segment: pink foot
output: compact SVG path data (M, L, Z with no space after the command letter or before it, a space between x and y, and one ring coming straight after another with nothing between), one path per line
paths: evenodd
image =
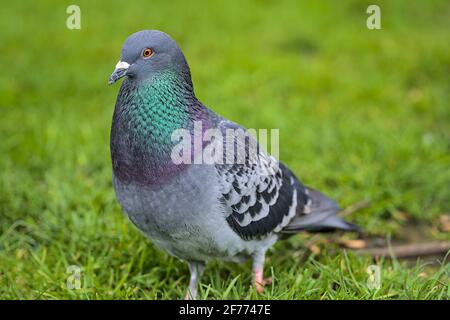
M257 269L254 273L254 282L256 290L259 294L262 294L264 291L264 286L269 285L272 283L272 279L271 277L267 278L263 278L263 270L261 269Z

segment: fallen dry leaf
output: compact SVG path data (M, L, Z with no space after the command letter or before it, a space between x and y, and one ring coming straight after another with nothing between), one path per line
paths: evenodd
M421 272L420 274L419 272L419 277L424 278L428 277L427 276L427 273L425 272Z
M311 252L317 255L319 255L321 251L319 246L315 245L317 244L313 244L308 247Z
M440 216L440 229L445 232L450 232L450 215L446 214Z
M365 240L357 239L349 239L351 240L346 240L341 242L341 244L347 248L354 249L361 249L366 248L367 244Z

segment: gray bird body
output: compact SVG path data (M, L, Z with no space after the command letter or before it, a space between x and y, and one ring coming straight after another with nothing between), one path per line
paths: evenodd
M271 235L264 239L247 241L238 236L228 225L226 218L231 212L220 203L221 194L217 170L213 165L202 164L191 166L167 184L156 188L130 184L123 184L117 179L113 178L114 185L118 200L131 221L158 247L181 259L188 261L205 261L217 259L239 262L250 257L259 250L263 250L276 241L276 235Z
M200 121L206 129L217 129L225 138L227 129L238 130L242 127L216 114L197 100L194 93L189 68L182 52L170 37L160 31L141 31L130 36L123 46L121 59L110 79L110 84L125 76L117 99L111 132L111 154L113 166L113 183L119 203L131 221L157 246L173 255L189 262L191 270L190 295L195 298L198 275L202 272L204 263L213 259L218 259L239 262L252 257L256 286L262 283L262 268L266 250L275 243L282 234L290 234L305 230L318 232L339 229L347 231L356 231L357 227L340 219L335 214L340 210L336 203L319 192L303 185L285 165L275 159L257 145L256 153L246 153L244 162L217 161L210 164L175 164L170 156L175 144L170 137L174 130L185 129L194 138L194 123ZM242 146L249 142L255 142L252 137L237 135L230 141L223 140L223 145L231 144L230 149ZM203 147L213 144L208 142Z

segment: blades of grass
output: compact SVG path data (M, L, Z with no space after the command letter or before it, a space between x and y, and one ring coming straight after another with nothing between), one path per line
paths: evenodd
M223 292L222 297L223 299L227 299L231 291L234 287L237 281L241 276L239 275L232 279L232 280L229 284L225 291Z

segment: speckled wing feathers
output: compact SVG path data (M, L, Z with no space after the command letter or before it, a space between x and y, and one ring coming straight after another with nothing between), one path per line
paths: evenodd
M261 238L273 232L280 232L291 220L299 212L298 208L303 209L307 202L307 197L304 189L296 178L283 164L278 161L259 148L253 157L250 152L245 157L245 163L239 164L216 164L222 195L221 201L229 214L226 219L231 228L242 238L248 240ZM238 126L228 121L223 123L227 127L235 128ZM232 144L238 146L246 141L237 139Z

